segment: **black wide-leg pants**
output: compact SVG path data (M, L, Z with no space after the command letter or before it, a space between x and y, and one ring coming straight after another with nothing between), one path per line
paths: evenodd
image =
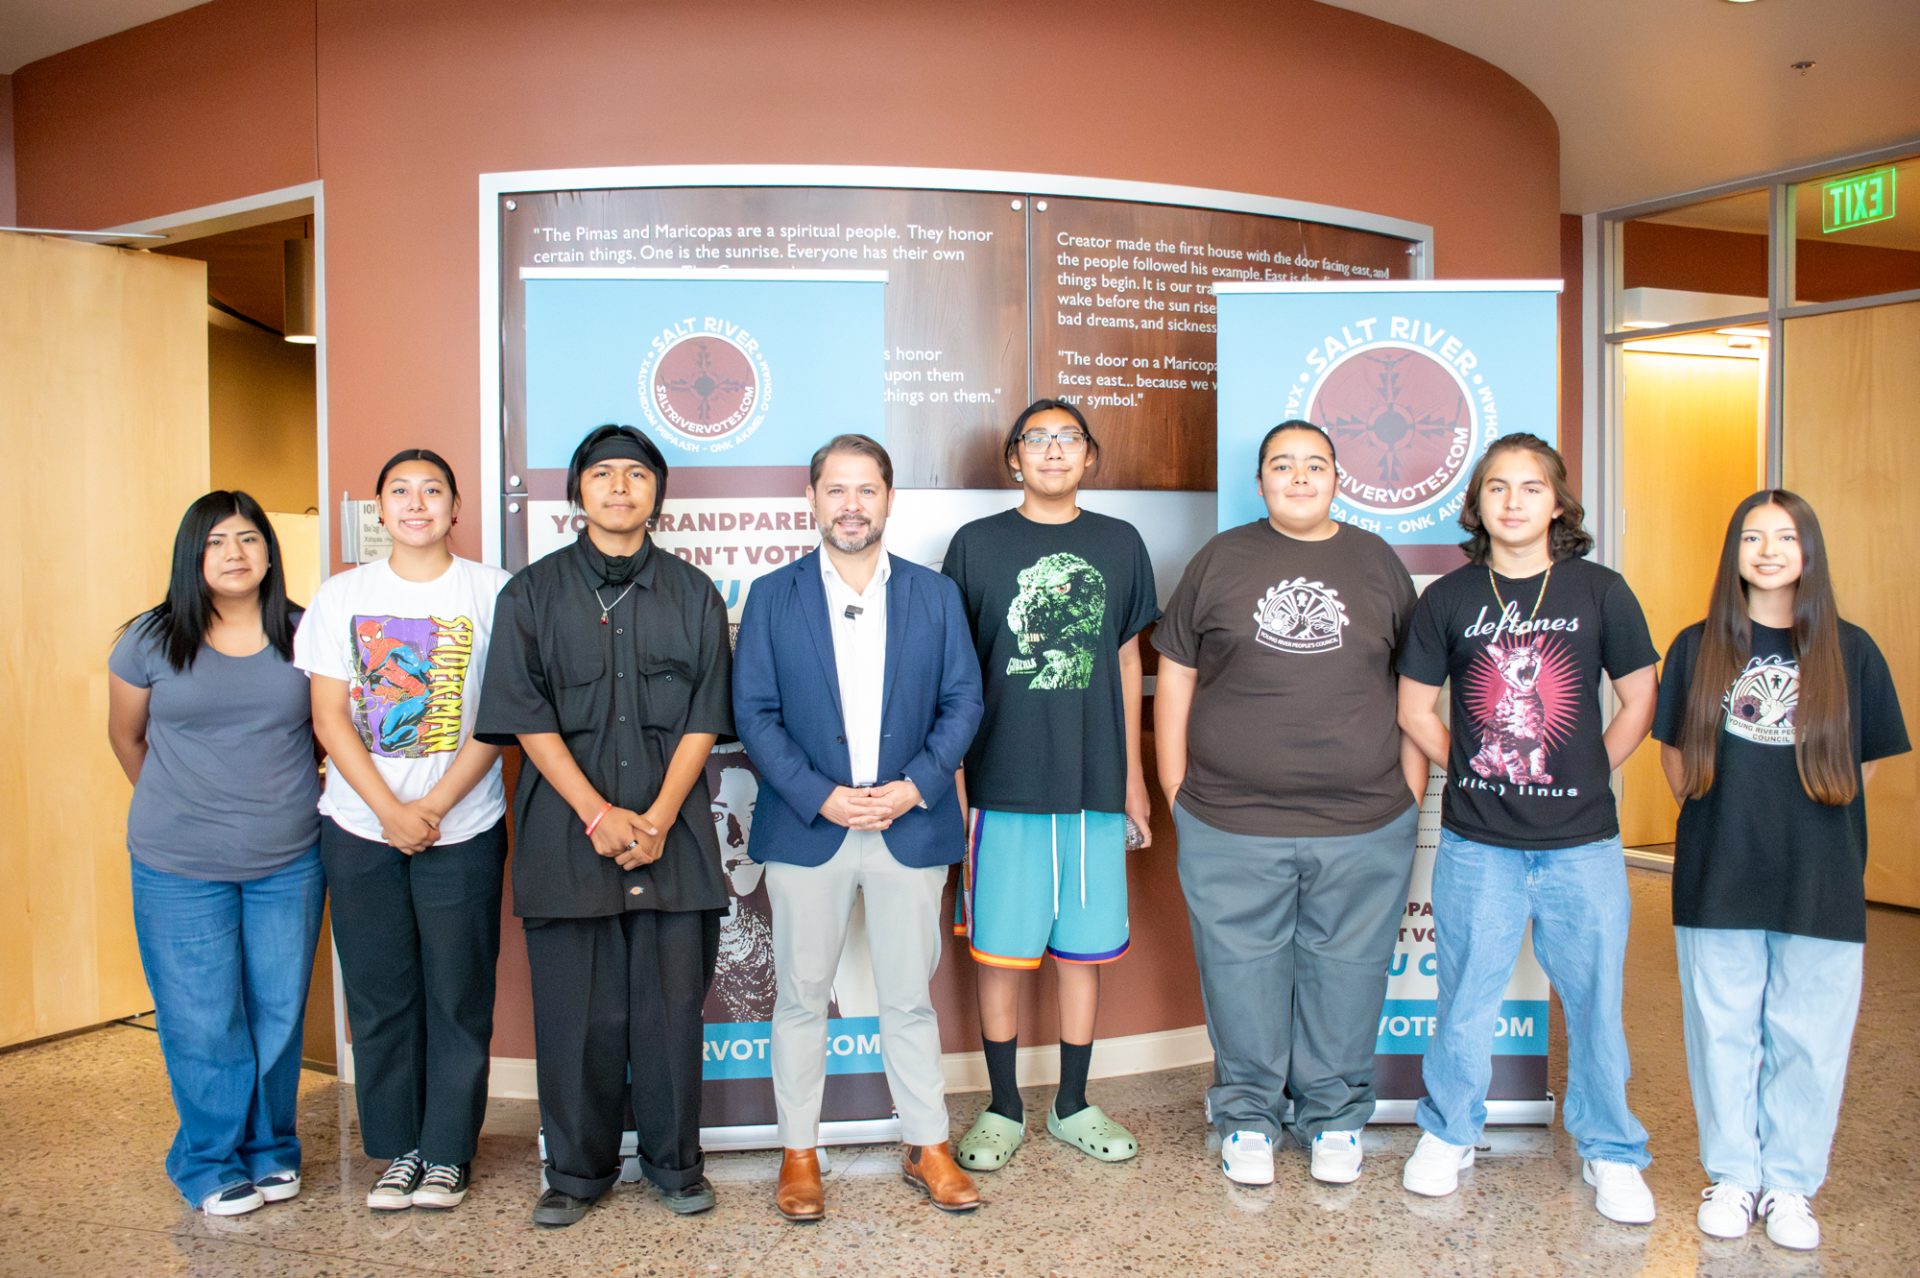
M390 1159L417 1149L426 1161L461 1165L472 1161L486 1108L504 867L507 849L504 820L465 842L430 847L411 856L346 831L330 818L322 818L320 849L332 902L331 917L353 1039L356 1099L364 1148L371 1158Z
M577 1198L596 1198L616 1182L620 1169L619 1147L629 1098L643 1174L665 1191L694 1185L704 1175L704 1157L699 1143L704 1000L716 966L720 914L716 911L631 911L614 917L524 919L532 979L539 1101L545 1141L547 1184Z

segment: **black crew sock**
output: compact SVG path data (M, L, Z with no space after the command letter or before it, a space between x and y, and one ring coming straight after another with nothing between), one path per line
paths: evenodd
M1091 1044L1074 1044L1062 1040L1060 1044L1060 1080L1054 1103L1053 1114L1060 1119L1069 1118L1087 1107L1086 1090L1092 1048Z
M1024 1122L1024 1106L1017 1087L1016 1067L1017 1035L1004 1041L990 1040L983 1035L982 1041L991 1089L991 1099L987 1109L1014 1122Z

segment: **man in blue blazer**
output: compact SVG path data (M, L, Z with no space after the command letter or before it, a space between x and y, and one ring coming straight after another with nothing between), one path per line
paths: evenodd
M762 778L748 852L767 867L765 881L773 914L777 994L771 1025L772 1070L784 1155L775 1207L791 1221L819 1220L825 1213L816 1148L824 1079L829 997L856 893L864 894L885 1068L907 1148L902 1172L944 1211L969 1211L980 1203L971 1181L950 1156L938 1029L928 987L941 953L940 901L949 866L965 854L964 822L954 780L983 712L979 667L957 587L938 573L885 553L881 538L893 501L892 464L882 445L862 435L841 435L812 457L807 495L823 535L821 549L755 582L744 610L734 660L736 730Z

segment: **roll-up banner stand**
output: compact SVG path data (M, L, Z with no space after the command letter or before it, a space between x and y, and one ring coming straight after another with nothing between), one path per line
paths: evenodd
M1470 472L1491 441L1507 432L1527 430L1557 445L1557 281L1315 281L1214 284L1218 308L1218 527L1224 529L1267 516L1254 481L1258 441L1277 422L1298 417L1326 429L1339 451L1339 485L1332 517L1376 532L1395 547L1420 588L1462 562L1458 516ZM1415 862L1377 1036L1375 1082L1379 1099L1375 1121L1408 1122L1423 1091L1421 1059L1436 1020L1434 928L1430 889L1445 773L1435 767L1420 814ZM1488 1119L1490 1123L1551 1123L1555 1102L1547 1086L1549 985L1532 952L1529 929L1497 1020Z
M601 269L524 267L528 559L568 545L584 526L556 486L582 434L600 422L633 423L658 443L670 466L667 498L652 533L658 545L709 573L725 600L732 635L754 580L812 550L820 538L804 496L811 454L821 441L841 432L860 432L886 442L883 369L885 272ZM770 1071L770 1021L774 994L771 912L759 867L745 851L759 791L758 772L737 742L718 747L707 763L707 784L731 902L721 927L716 975L706 1002L701 1141L708 1150L778 1147ZM878 1014L863 919L857 910L831 998L822 1145L891 1141L900 1138L879 1050ZM632 1131L623 1139L624 1180L638 1176Z

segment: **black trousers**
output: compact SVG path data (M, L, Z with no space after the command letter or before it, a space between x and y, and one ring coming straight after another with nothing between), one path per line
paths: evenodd
M629 1101L642 1169L649 1180L666 1191L694 1185L704 1175L704 1157L699 1143L703 1029L702 1007L716 964L720 915L714 911L635 911L606 918L524 919L532 979L539 1098L549 1185L576 1197L595 1198L615 1184L620 1170L619 1146Z
M390 1159L417 1148L426 1161L461 1165L472 1161L486 1106L506 840L504 821L462 843L434 846L412 856L347 832L330 818L322 818L320 848L331 896L333 933L339 956L353 1041L357 1104L364 1148L371 1158Z

